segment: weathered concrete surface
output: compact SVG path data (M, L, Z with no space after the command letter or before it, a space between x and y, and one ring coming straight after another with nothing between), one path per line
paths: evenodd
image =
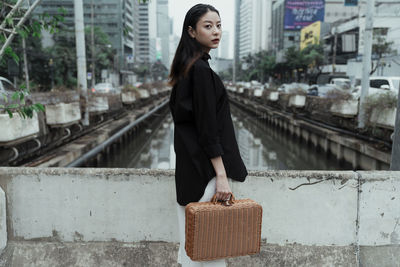
M145 240L157 241L178 242L177 230L175 189L173 171L124 169L102 169L22 168L16 169L0 168L0 185L6 190L8 205L9 240L57 240L66 242L79 241L109 241L113 239L122 242L137 242ZM252 172L245 183L233 182L232 189L238 199L250 197L261 204L264 210L263 214L262 237L268 239L270 243L280 244L295 243L306 245L334 245L345 246L354 243L356 234L357 194L353 172Z
M263 206L263 217L262 234L263 238L268 238L268 242L274 244L299 243L305 245L338 245L345 246L354 243L356 236L356 229L355 224L357 212L357 197L356 188L357 182L353 172L308 172L260 172L261 176L254 176L255 172L243 183L233 183L232 190L237 198L252 198ZM307 185L314 182L318 183L311 185Z
M399 254L400 256L400 246L362 246L360 249L360 267L374 267L372 266L381 267L400 267Z
M47 124L52 125L57 125L68 124L70 123L79 121L81 118L81 114L79 102L74 102L70 103L60 103L52 105L46 105L45 113L46 115L46 120Z
M166 170L79 168L70 169L60 168L0 168L0 185L7 195L7 218L8 242L15 245L7 246L4 258L14 257L13 247L19 247L21 257L33 257L26 262L37 261L45 266L54 266L50 260L55 258L62 259L59 254L64 252L78 261L92 260L94 253L100 251L103 266L123 266L122 262L106 263L105 248L91 248L103 242L105 246L116 243L118 247L124 247L126 243L132 243L136 246L154 242L171 246L160 259L168 263L172 253L175 261L178 238L177 230L174 170ZM231 266L358 266L357 255L362 266L393 266L400 261L399 244L399 228L400 206L397 200L400 187L400 172L304 171L252 171L245 183L231 182L232 189L237 199L249 197L263 205L262 239L267 240L260 255L229 260ZM118 250L116 260L123 259L129 256L124 250ZM152 257L164 249L147 250L146 246L142 247ZM53 244L58 244L63 249L55 250ZM83 245L88 245L88 252L84 253ZM49 261L49 265L38 260L43 259Z
M34 135L39 133L39 126L38 117L35 111L32 118L28 118L24 119L18 113L13 113L13 118L9 118L8 113L4 114L0 114L0 123L1 127L0 136L0 142L9 142L26 137Z
M51 267L55 266L62 267L72 266L77 267L110 267L119 266L136 267L166 266L177 267L178 265L176 261L177 257L178 245L174 243L156 242L123 243L117 242L94 242L88 243L72 242L66 242L62 243L56 242L34 242L30 241L18 242L13 241L9 243L6 249L1 256L0 261L0 266L14 267L29 266L34 266Z
M0 187L0 251L1 251L6 247L7 243L7 234L6 215L6 198L5 193Z
M360 172L362 179L360 202L360 220L359 239L360 245L367 246L400 245L400 196L399 192L400 188L400 172L380 171L382 172Z
M61 243L55 242L40 242L24 241L16 242L10 242L0 259L0 266L18 267L23 266L55 266L96 267L100 266L105 267L111 266L150 267L157 267L164 266L173 267L178 266L177 261L178 244L168 242L145 242L131 243L109 242L94 242L84 243L76 242L72 243L68 242ZM292 244L284 246L272 245L263 243L260 254L254 255L227 259L227 267L237 267L252 266L252 267L265 266L357 266L353 247L342 247L332 246L328 247L306 246L296 244Z
M357 266L354 247L350 246L307 246L296 244L288 244L283 246L268 244L264 244L261 248L260 254L256 255L233 258L227 260L228 266L233 267L258 266L262 267L301 266L307 267L312 266L344 266L348 267Z
M66 242L79 241L102 241L139 242L144 240L159 241L178 241L177 234L177 226L175 192L172 174L165 176L166 172L156 171L133 171L126 169L58 169L22 168L23 172L18 175L5 177L0 171L1 187L5 189L7 197L9 240L54 240ZM16 171L16 169L8 168L9 170Z

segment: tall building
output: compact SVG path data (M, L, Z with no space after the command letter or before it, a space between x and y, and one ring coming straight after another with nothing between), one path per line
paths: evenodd
M115 49L117 53L115 59L116 64L114 67L121 71L127 69L128 63L134 52L134 33L133 4L134 0L123 0L119 1L111 0L102 0L101 2L92 0L83 0L84 22L86 27L91 26L91 15L92 5L93 3L94 25L99 28L108 35L113 48ZM42 0L41 4L34 10L34 14L41 14L46 13L50 15L56 15L60 7L64 8L66 12L64 23L67 27L74 28L74 0L60 0L56 1L52 0ZM86 40L88 43L90 40Z
M170 19L168 13L168 0L157 0L157 6L156 10L157 18L157 36L159 39L160 44L157 51L156 59L159 60L168 68L170 67L169 62L170 62L169 57L170 52L169 49L169 37L171 33L170 26Z
M149 33L150 32L149 27L149 3L139 3L138 1L134 1L134 13L133 18L134 16L134 35L135 55L134 53L135 62L142 63L147 63L151 61L151 54L150 56L151 47ZM153 45L155 47L155 40Z
M229 38L230 36L228 31L223 31L221 37L221 41L217 50L216 51L216 56L220 58L228 59L229 57Z
M271 22L271 17L269 16L271 8L271 0L241 0L236 2L239 13L239 24L236 24L239 36L237 46L239 58L243 58L244 56L268 49L269 40L268 39Z
M235 24L235 31L234 50L234 62L239 62L239 50L240 32L240 10L241 0L235 0L235 19L236 17Z

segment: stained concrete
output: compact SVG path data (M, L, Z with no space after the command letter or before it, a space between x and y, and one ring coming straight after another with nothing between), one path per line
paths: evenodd
M26 241L16 242L14 241L9 243L6 249L0 258L0 266L16 267L25 266L54 266L65 267L69 266L82 267L96 267L100 266L105 267L123 266L142 267L158 267L162 266L177 267L177 255L179 244L168 242L143 242L131 243L109 242L90 242L86 243L78 242L66 242L62 243L54 242L34 242ZM283 246L267 244L263 242L260 253L255 255L226 259L227 267L245 267L302 266L357 266L353 246L348 246L343 247L337 246L322 247L316 246L307 246L296 244L291 244Z
M3 263L16 263L8 266L97 266L125 266L157 266L175 266L177 243L176 205L173 170L52 168L0 168L0 185L7 197L7 218L8 244L2 257ZM232 182L231 187L237 199L251 197L263 206L262 237L264 241L260 255L229 259L229 266L393 266L400 262L399 239L399 222L400 206L397 200L400 187L400 172L304 171L252 171L244 183Z
M399 254L400 256L400 246L362 246L360 249L360 267L368 267L372 266L383 267L400 267Z

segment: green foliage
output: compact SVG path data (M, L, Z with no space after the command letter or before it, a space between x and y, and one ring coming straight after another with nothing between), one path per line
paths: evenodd
M21 90L14 92L10 96L4 93L0 93L4 102L4 104L0 104L0 110L3 110L8 113L10 118L12 118L15 112L19 114L22 118L33 118L33 112L35 111L37 112L44 111L44 107L41 103L33 104L27 104L25 100L26 96L30 93L24 88L21 88Z
M101 69L108 69L112 66L114 58L115 51L112 49L110 40L108 35L102 31L101 27L94 27L94 35L95 53L94 57L96 69L96 80L101 80ZM87 61L91 63L92 59L91 40L91 27L85 27L85 37L86 43L85 41L86 49ZM73 46L74 48L72 52L75 53L75 43ZM76 70L76 63L72 69ZM75 38L72 38L71 41L75 42ZM90 64L87 66L90 67Z
M372 55L376 57L377 59L376 63L375 64L372 60L371 65L372 63L371 70L370 75L371 75L377 70L379 66L385 66L385 63L381 61L383 57L391 55L396 55L397 51L393 50L391 46L395 43L393 42L388 42L386 41L387 37L387 28L376 28L373 32L373 34Z
M11 5L15 5L16 1L12 0L1 1L0 10L0 14L4 15L5 20L0 20L0 23L4 23L5 29L0 30L0 47L4 46L8 38L12 37L14 33L22 38L29 40L40 37L40 33L44 29L52 33L57 32L59 24L64 21L65 10L61 8L58 10L60 14L53 16L46 14L39 16L39 18L32 18L28 20L22 25L18 27L14 20L18 21L25 16L26 9L18 8L12 16L6 19L11 10ZM43 105L39 104L33 104L29 105L25 103L25 98L29 93L26 89L26 87L21 87L18 91L13 93L10 98L7 94L1 93L5 103L0 105L0 110L3 110L9 114L12 119L14 111L24 118L32 118L34 112L44 111ZM18 63L20 59L18 52L10 45L4 48L4 56L0 54L0 68L4 67L7 58L11 58Z
M249 54L243 58L243 60L239 63L238 68L240 70L238 79L241 80L247 81L256 80L260 80L263 84L268 76L272 75L275 64L275 57L267 51L261 51L255 54ZM247 66L244 68L242 67Z

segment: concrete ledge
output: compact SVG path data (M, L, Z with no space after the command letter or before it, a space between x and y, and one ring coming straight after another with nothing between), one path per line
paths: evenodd
M52 260L76 260L76 266L95 266L99 261L101 266L122 266L121 258L130 266L175 266L178 237L174 177L174 170L63 168L0 168L0 185L7 195L7 215L8 245L3 258L26 257L27 262L36 262L40 265L55 266ZM262 237L265 241L260 255L229 260L229 266L358 266L357 256L363 266L393 266L400 261L399 219L400 209L397 193L400 188L400 172L304 171L252 171L244 183L232 182L231 187L237 198L251 198L263 205ZM147 261L144 265L129 265L131 258L139 253ZM126 252L123 248L130 246L146 252ZM110 259L105 252L113 250L120 256ZM160 262L153 264L153 254L160 258ZM156 246L154 250L149 248L150 244ZM374 265L375 261L383 264Z
M162 242L148 242L130 243L108 242L91 242L93 243L67 242L62 243L56 242L33 242L25 241L23 242L10 242L0 258L0 266L14 267L29 266L63 266L86 267L106 267L123 266L136 267L152 266L156 267L165 266L177 267L177 257L178 245Z
M162 266L177 267L177 255L179 246L177 243L163 242L143 242L131 243L109 242L90 242L86 243L78 242L66 242L62 243L54 242L38 242L26 241L16 242L14 241L9 243L6 249L0 258L0 266L16 267L32 265L37 266L64 266L87 267L130 266L145 267L158 267ZM263 266L357 266L354 254L354 248L350 246L342 247L332 246L328 247L310 246L305 246L296 244L292 244L284 246L272 245L263 243L260 254L234 258L230 258L226 260L228 267L237 267L250 266L254 267Z

